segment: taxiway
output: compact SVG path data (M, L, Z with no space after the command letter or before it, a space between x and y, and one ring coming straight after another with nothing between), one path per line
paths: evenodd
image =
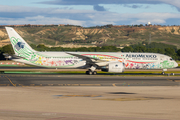
M178 77L135 77L107 76L102 76L98 75L94 76L84 75L75 75L71 74L67 75L33 75L13 74L1 74L0 77L0 86L179 86L180 84L180 78Z

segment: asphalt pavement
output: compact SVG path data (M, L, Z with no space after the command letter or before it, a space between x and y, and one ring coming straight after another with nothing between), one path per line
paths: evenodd
M71 74L67 75L50 75L52 74L46 75L34 75L14 74L0 74L0 86L179 86L180 84L180 77L150 77L136 77L116 76L104 76L98 75L94 76L84 75L75 75Z

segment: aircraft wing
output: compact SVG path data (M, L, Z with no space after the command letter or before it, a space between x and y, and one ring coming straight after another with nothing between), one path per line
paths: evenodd
M68 52L66 53L77 57L92 63L97 63L104 62L108 62L108 61L94 58L86 56L80 55L81 54L70 53Z

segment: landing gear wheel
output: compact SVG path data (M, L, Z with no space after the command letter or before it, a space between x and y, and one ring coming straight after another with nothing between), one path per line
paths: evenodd
M95 71L92 72L90 69L90 71L86 71L86 74L91 75L96 75L98 73Z
M89 75L92 75L94 73L92 71L88 71Z
M95 71L94 70L93 75L96 75L98 73Z

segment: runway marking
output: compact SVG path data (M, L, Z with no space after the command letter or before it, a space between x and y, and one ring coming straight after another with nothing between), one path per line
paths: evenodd
M11 80L6 76L5 76L14 87L16 87L16 84L13 84Z
M117 87L116 84L116 83L111 84L115 87Z
M168 81L179 82L180 82L180 80L173 80L167 79Z
M123 86L126 84L124 81Z
M48 86L53 86L55 84L48 84Z
M58 86L63 86L63 84L58 84Z
M0 86L7 86L7 84L0 84Z
M33 87L33 86L21 84L23 85L20 87Z
M81 86L78 84L65 84L68 86Z

